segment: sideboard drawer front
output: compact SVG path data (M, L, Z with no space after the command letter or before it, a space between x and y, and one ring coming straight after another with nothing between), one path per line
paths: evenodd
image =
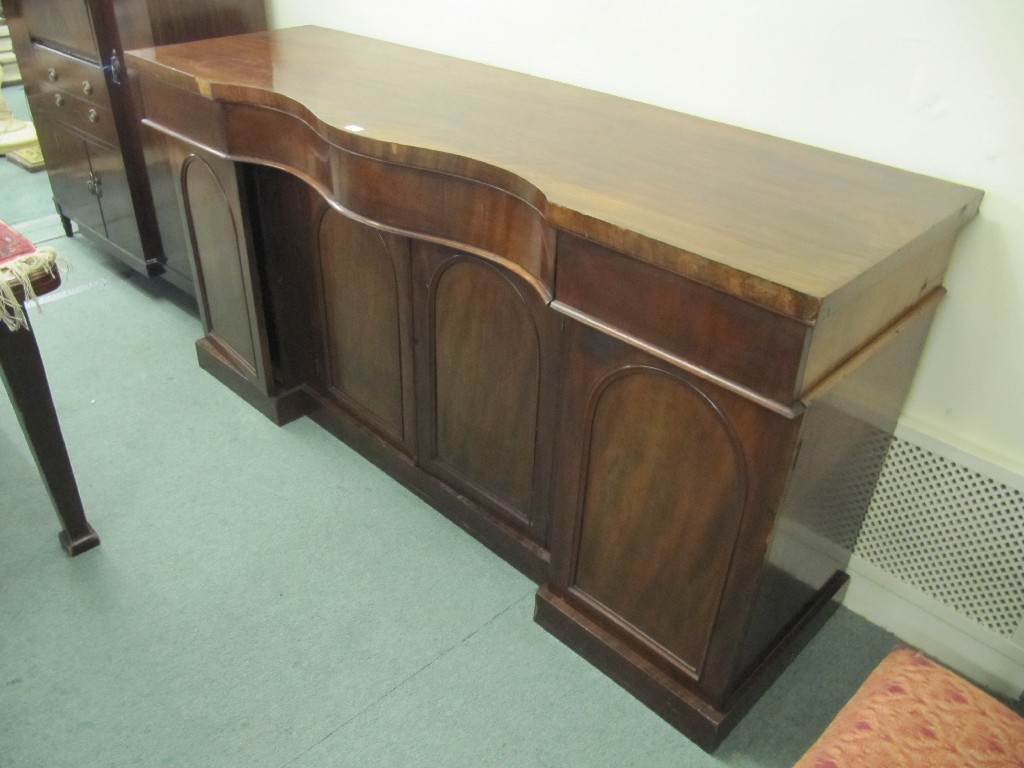
M348 210L379 225L413 235L455 243L469 250L480 251L525 276L549 300L553 271L553 230L532 202L511 191L468 175L458 175L367 156L331 140L327 131L287 112L230 103L225 110L225 128L229 155L238 158L253 158L298 172L323 186L333 200Z
M558 238L556 301L645 344L668 353L729 382L786 406L794 402L809 326L594 243L560 232Z

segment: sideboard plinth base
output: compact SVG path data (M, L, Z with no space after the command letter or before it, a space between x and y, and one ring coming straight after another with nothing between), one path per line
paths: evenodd
M294 388L272 395L265 394L255 384L240 373L236 369L206 338L196 341L197 356L200 367L234 392L280 427L307 414L310 408L308 397L303 388Z
M718 708L702 698L699 693L683 685L598 625L543 584L537 591L534 617L536 622L616 682L649 708L707 752L713 752L728 734L835 610L848 578L845 573L837 572L800 617L780 639L777 645L739 687L725 707Z

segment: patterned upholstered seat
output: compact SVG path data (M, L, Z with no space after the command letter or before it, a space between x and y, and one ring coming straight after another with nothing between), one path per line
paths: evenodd
M794 768L1006 768L1024 768L1024 720L1007 707L952 672L910 649L901 648L894 651L881 662L816 742Z

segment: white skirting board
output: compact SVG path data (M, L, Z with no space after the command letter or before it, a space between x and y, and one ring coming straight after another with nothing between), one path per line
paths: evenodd
M778 528L773 546L773 557L783 560L798 577L801 564L818 563L817 577L808 572L808 582L820 576L823 559L845 568L851 578L843 604L994 693L1016 699L1024 695L1024 474L954 447L901 422L888 453L856 543L792 520Z
M891 632L904 641L943 663L988 690L1013 699L1020 698L1024 688L1024 638L1019 630L1015 639L1008 639L963 616L918 590L901 582L891 574L854 555L847 568L851 580L842 604L849 609Z

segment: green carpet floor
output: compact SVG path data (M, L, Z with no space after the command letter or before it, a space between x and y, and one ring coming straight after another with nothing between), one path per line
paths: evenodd
M55 246L72 268L63 288L30 312L88 515L103 543L72 561L58 547L56 521L9 403L0 401L0 767L229 766L268 768L335 766L645 766L791 766L896 640L879 628L841 608L714 755L710 757L532 622L533 584L399 485L306 419L278 429L196 366L193 342L201 331L193 302L160 280L146 280L107 258L80 238L64 239L53 211L45 174L31 175L0 160L0 217L34 239ZM17 88L3 91L18 113L24 106Z

